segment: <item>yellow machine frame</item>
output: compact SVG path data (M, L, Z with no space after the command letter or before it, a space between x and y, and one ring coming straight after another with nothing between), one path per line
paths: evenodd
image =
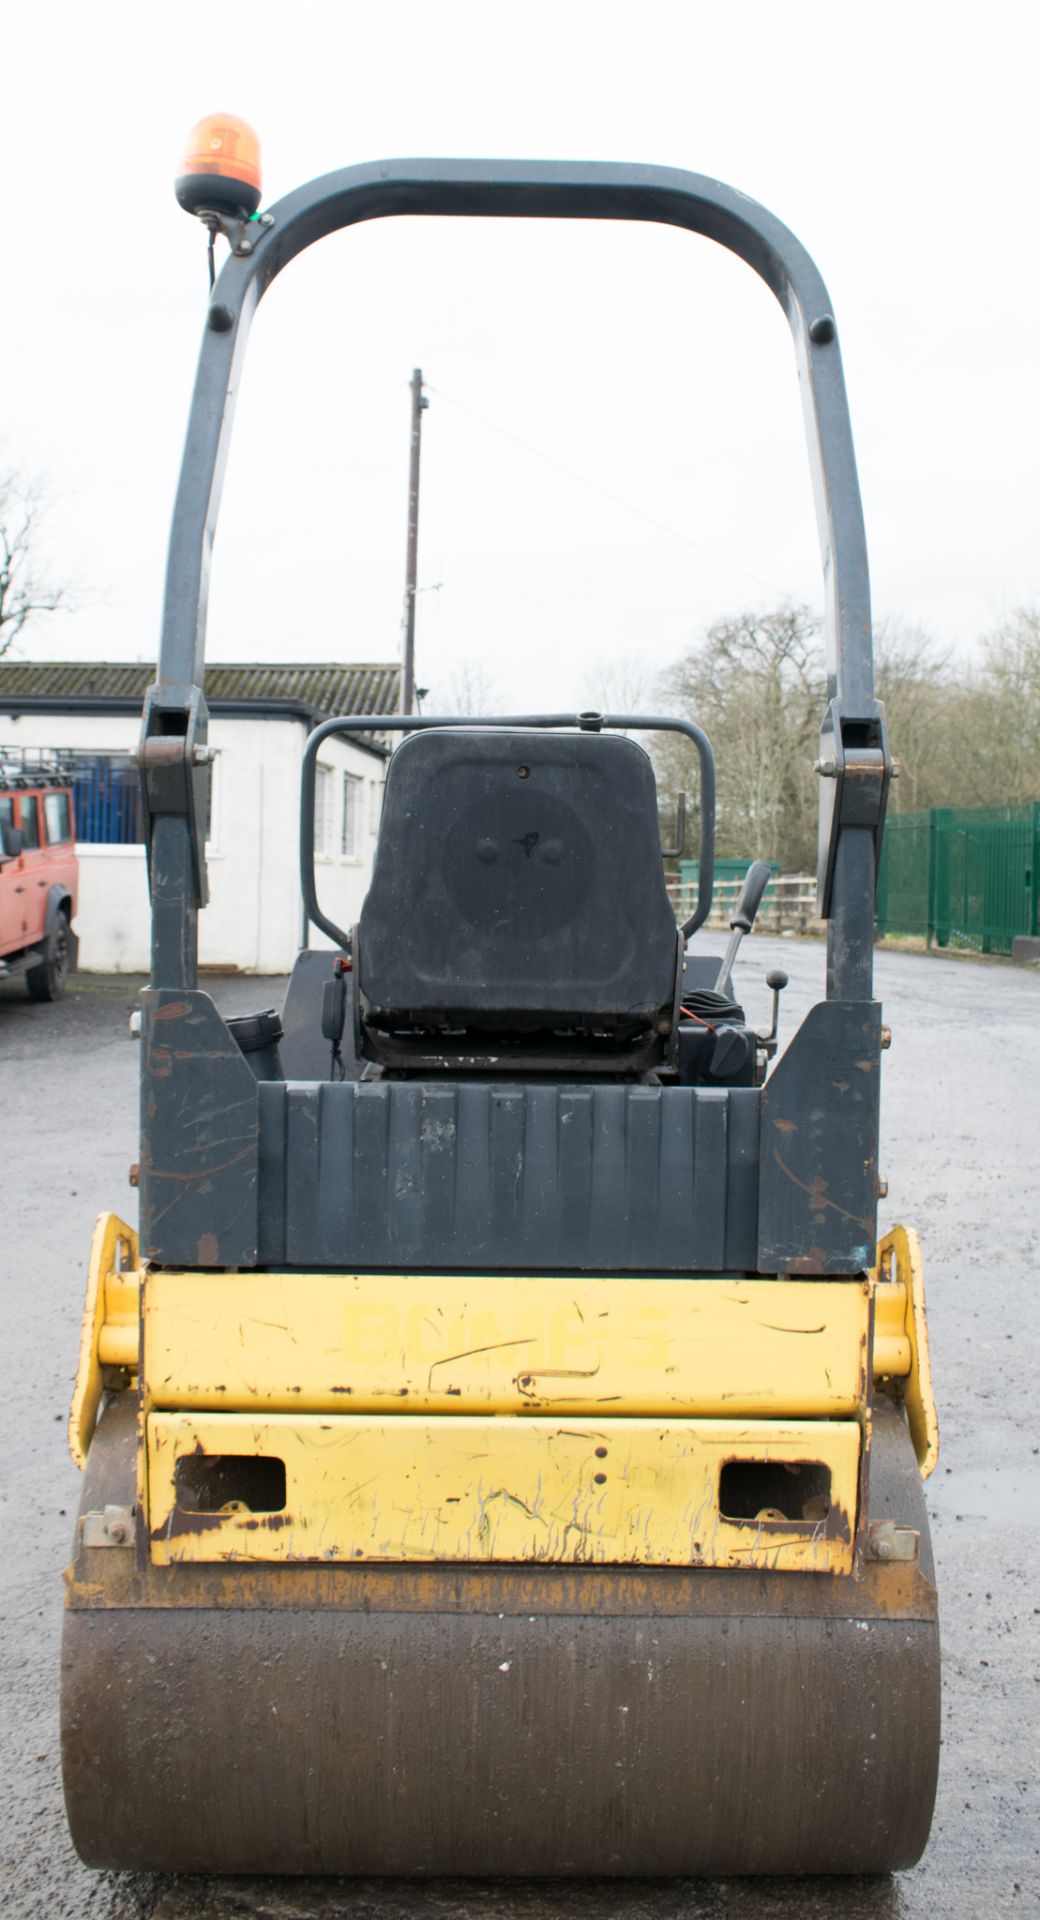
M95 1230L70 1435L73 1457L82 1465L111 1367L139 1384L139 1498L153 1565L225 1561L598 1563L849 1573L853 1563L874 1383L903 1397L922 1473L933 1470L937 1447L917 1237L900 1227L880 1242L877 1268L859 1281L557 1278L259 1273L225 1275L139 1268L134 1231L108 1214ZM722 1470L733 1461L827 1470L829 1500L797 1518L768 1507L743 1517L723 1511ZM193 1497L179 1462L274 1460L285 1472L277 1504L228 1498L215 1512Z

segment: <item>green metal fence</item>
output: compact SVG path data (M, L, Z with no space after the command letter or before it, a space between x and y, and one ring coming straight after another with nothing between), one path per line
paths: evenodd
M888 815L885 827L877 895L877 922L879 931L928 936L930 931L932 816L929 812Z
M919 934L941 946L954 945L992 953L1010 953L1014 935L1038 933L1038 884L1040 880L1040 801L972 809L937 808L926 812L890 816L886 824L877 898L877 922L880 933Z

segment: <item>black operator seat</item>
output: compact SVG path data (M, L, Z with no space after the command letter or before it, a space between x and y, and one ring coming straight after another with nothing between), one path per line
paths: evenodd
M451 728L410 734L389 762L374 873L357 930L356 961L362 1029L399 1034L421 1030L528 1036L569 1031L621 1046L672 1018L681 945L663 878L655 781L650 759L640 746L618 734Z

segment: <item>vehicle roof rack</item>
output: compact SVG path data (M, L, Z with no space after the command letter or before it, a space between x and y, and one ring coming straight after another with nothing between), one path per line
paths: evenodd
M0 743L0 789L20 789L63 786L68 785L75 777L75 761L73 757L53 748L31 748Z

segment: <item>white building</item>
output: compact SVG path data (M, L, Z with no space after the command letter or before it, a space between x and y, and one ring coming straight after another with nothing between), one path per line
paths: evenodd
M301 945L328 946L325 936L304 926L298 859L300 765L304 744L311 729L333 715L396 712L400 669L395 664L211 665L206 667L205 692L210 714L208 741L215 751L207 848L210 900L198 923L200 967L271 974L288 972ZM152 664L61 663L0 660L0 744L54 748L74 762L80 886L77 918L81 968L96 971L148 972L150 920L139 788L130 753L137 745L144 692L156 675ZM326 740L318 761L315 836L319 903L341 927L354 925L368 884L378 826L387 753L385 736Z

